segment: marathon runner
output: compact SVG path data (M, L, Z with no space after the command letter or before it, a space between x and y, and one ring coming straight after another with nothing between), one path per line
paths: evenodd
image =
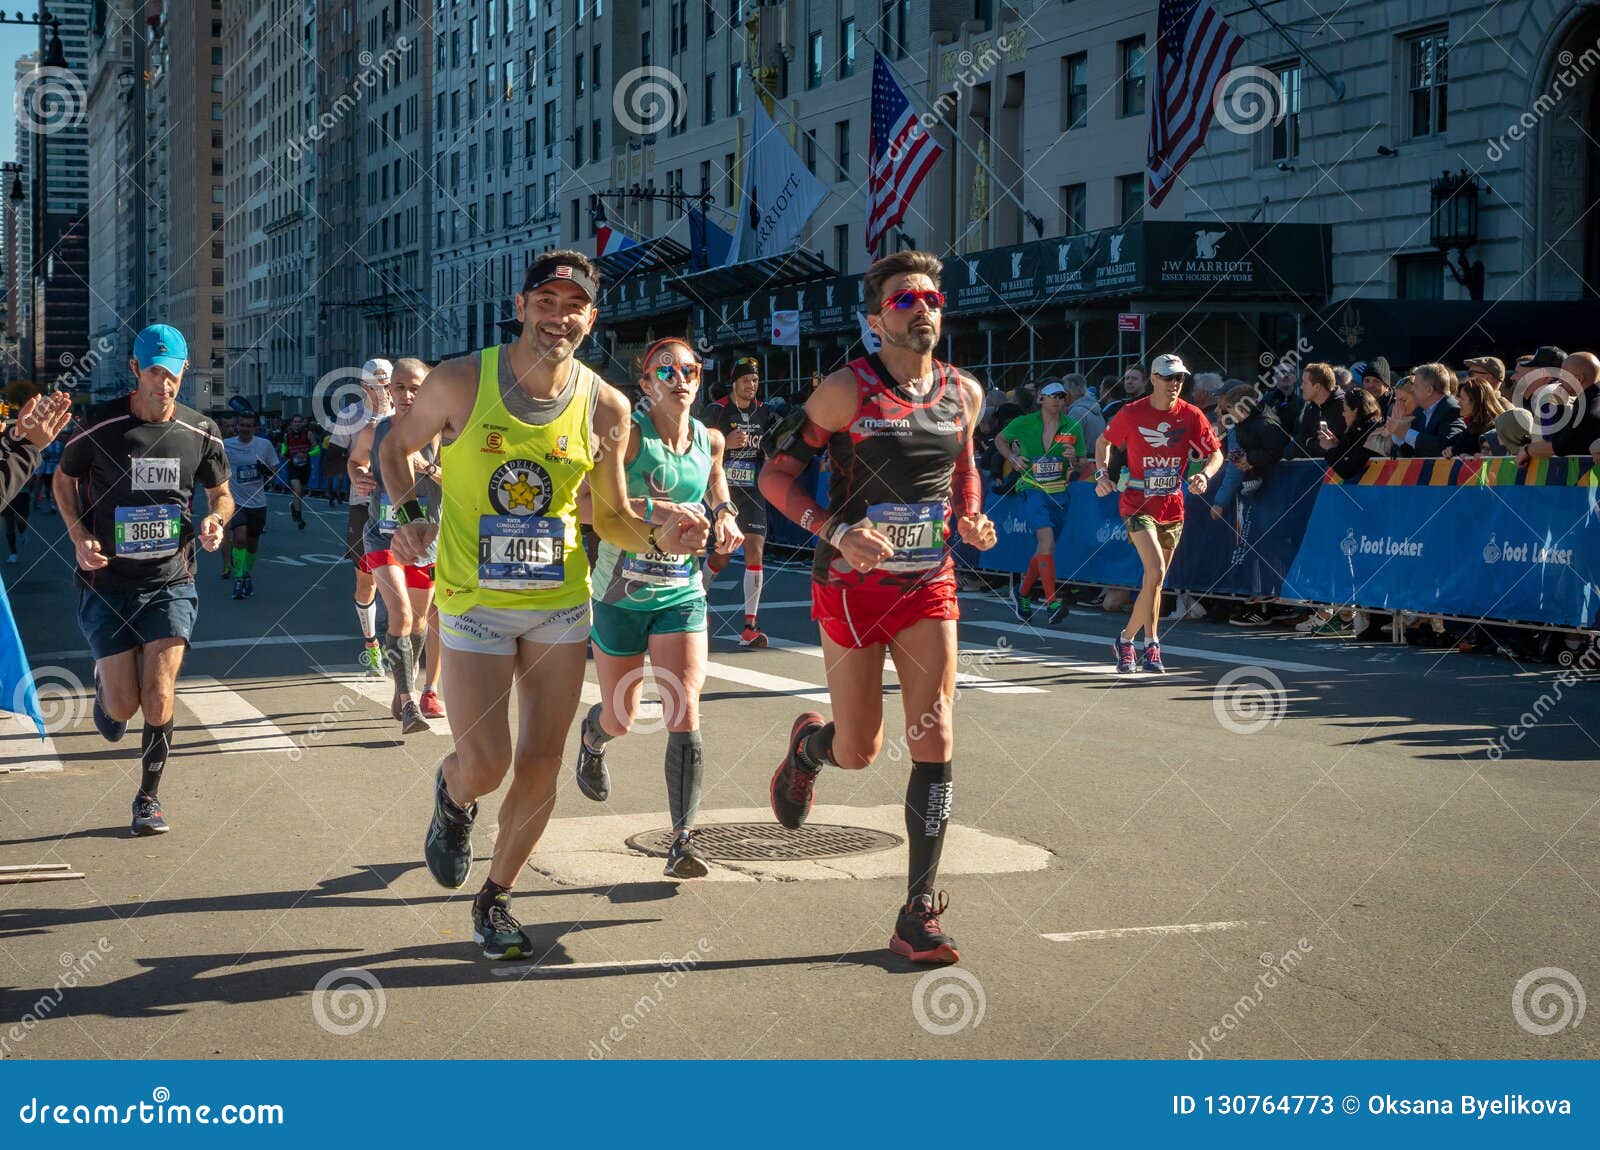
M1124 404L1109 423L1096 450L1096 494L1104 498L1119 486L1108 470L1112 447L1126 451L1128 479L1119 499L1119 512L1143 567L1143 580L1128 623L1113 643L1119 674L1135 671L1134 640L1143 628L1147 639L1140 662L1144 671L1164 673L1158 635L1162 587L1184 525L1184 470L1191 457L1205 460L1200 469L1187 478L1188 488L1202 494L1224 461L1221 445L1208 419L1197 407L1177 397L1190 372L1176 354L1157 355L1150 367L1151 394Z
M949 899L934 895L941 848L951 809L958 609L954 563L945 541L951 520L963 540L985 551L996 544L995 529L985 515L971 438L984 401L978 382L934 358L945 300L939 289L940 260L929 252L901 251L876 260L863 277L869 322L883 348L829 375L801 408L780 422L769 437L760 490L777 509L818 537L813 568L812 617L819 621L834 722L809 712L796 718L784 757L770 782L771 805L780 824L797 830L809 814L817 775L826 763L853 770L869 766L882 744L883 657L887 647L899 675L912 768L905 798L909 861L908 889L889 947L914 962L956 962L960 955L939 921ZM823 510L796 483L810 458L825 448L832 465L829 509Z
M1055 545L1065 526L1069 478L1084 443L1084 432L1079 422L1065 415L1066 389L1060 381L1049 381L1039 390L1039 410L1013 418L996 436L996 448L1020 472L1015 491L1024 498L1024 521L1036 534L1036 551L1020 581L1014 587L1014 607L1019 620L1028 622L1034 609L1031 593L1035 584L1041 582L1051 625L1059 624L1070 612L1066 597L1058 597L1054 559Z
M766 502L756 484L763 442L771 421L771 410L759 401L759 362L746 356L735 361L731 394L712 404L706 413L708 427L721 433L726 443L727 461L725 471L742 536L745 559L743 583L745 621L739 643L741 647L767 647L768 637L760 630L757 617L764 579L763 558L766 533ZM719 545L709 553L704 565L704 585L707 596L717 574L729 564L733 550Z
M360 660L369 675L381 677L386 673L382 646L377 637L377 591L373 576L361 566L365 551L365 528L369 515L370 497L376 486L368 468L358 468L347 458L347 474L350 480L345 554L355 567L354 603L365 645ZM367 360L360 373L365 397L359 410L338 416L340 426L361 429L388 418L390 411L389 380L394 368L388 359L375 358Z
M393 430L405 423L430 369L421 360L405 358L398 361L389 377L388 390L395 409L391 417L364 427L358 434L349 452L350 467L370 472L373 484L364 531L364 555L357 569L372 576L386 606L388 666L396 684L391 713L407 735L430 730L427 717L444 718L444 711L432 689L415 698L415 669L423 652L433 594L434 553L432 546L417 560L402 564L389 547L398 522L393 501L385 488L380 457L382 443ZM437 522L440 493L437 436L412 455L410 465L416 480L417 497L430 521Z
M231 570L234 576L233 599L240 600L253 596L253 569L258 555L260 536L266 531L267 517L266 481L278 468L279 458L267 439L257 436L257 417L253 414L240 414L235 421L236 435L223 441L230 468L229 487L236 509L229 526L232 536L231 554L224 574Z
M381 466L392 497L401 501L391 548L402 562L412 561L437 540L436 570L454 749L441 763L424 851L429 870L441 885L457 889L467 881L472 863L471 832L479 798L496 792L509 770L513 779L501 802L493 864L472 908L474 936L491 959L526 957L532 945L511 912L509 893L541 836L553 806L565 740L580 699L591 620L589 566L578 537L577 490L587 475L598 536L633 552L690 553L704 549L709 524L701 511L682 506L657 527L630 511L622 462L632 425L626 400L574 357L596 321L600 282L593 263L576 251L556 250L533 259L514 308L523 330L515 340L435 367L409 417L380 444ZM413 493L410 455L441 434L444 477L440 523L427 523ZM518 695L519 728L513 741L507 707L513 687Z
M285 433L281 451L287 465L286 474L293 497L291 516L301 531L307 528L303 510L303 501L310 480L312 455L317 449L314 445L308 423L304 415L295 415L291 419Z
M664 771L674 835L664 873L677 878L703 877L710 868L692 841L704 767L698 707L707 661L707 597L692 554L636 553L602 540L593 582L593 642L601 701L592 706L582 724L576 772L579 789L592 800L606 801L611 787L604 759L607 743L629 732L637 715L643 688L643 663L648 651L662 701L668 733ZM625 456L627 491L634 512L654 523L666 523L677 507L714 502L715 545L730 553L742 538L724 475L724 437L689 415L702 378L701 364L687 342L673 336L651 344L640 361L639 384L647 403L635 410Z
M78 622L96 660L93 717L97 730L110 742L120 741L133 714L144 712L140 785L132 805L135 835L161 834L169 830L157 791L172 742L174 687L198 609L193 543L196 536L207 551L217 551L233 511L228 459L214 422L175 401L189 357L184 337L170 325L152 325L137 335L130 364L136 381L133 393L105 404L65 447L55 480L56 499L75 550L79 587ZM196 482L205 488L210 511L195 530L190 505Z

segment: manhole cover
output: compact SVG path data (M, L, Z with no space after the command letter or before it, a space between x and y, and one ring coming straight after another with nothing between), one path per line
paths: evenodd
M900 845L905 841L895 834L860 827L820 824L808 825L795 832L767 823L728 823L700 827L694 841L707 858L734 861L799 861L850 856L886 851ZM664 857L675 834L669 827L644 832L629 838L626 845L650 855Z

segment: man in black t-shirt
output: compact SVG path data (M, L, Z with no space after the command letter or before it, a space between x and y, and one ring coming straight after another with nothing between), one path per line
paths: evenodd
M745 561L744 588L745 621L740 640L741 647L766 647L768 640L758 627L758 610L764 578L763 563L765 537L767 533L766 502L757 487L757 478L763 451L762 442L772 422L771 410L759 401L759 363L748 356L735 361L731 394L707 406L702 418L707 426L722 433L725 440L724 468L743 541ZM708 554L704 570L704 581L708 595L714 576L727 566L732 556L712 549Z
M133 393L100 407L65 447L54 482L55 497L75 549L79 590L77 619L95 660L94 724L107 741L120 741L133 714L144 712L141 784L133 803L133 833L141 835L168 831L156 792L171 744L175 684L197 613L194 540L210 551L217 550L234 507L228 487L230 467L215 422L175 401L188 362L186 341L174 327L154 324L137 335L130 365L136 378ZM205 487L210 510L196 529L191 516L195 484Z

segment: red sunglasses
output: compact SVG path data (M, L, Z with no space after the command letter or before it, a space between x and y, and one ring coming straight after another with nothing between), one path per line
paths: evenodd
M919 300L931 310L940 310L945 306L946 298L943 293L936 290L920 290L906 289L886 298L880 310L887 310L892 307L897 310L908 310L914 307Z

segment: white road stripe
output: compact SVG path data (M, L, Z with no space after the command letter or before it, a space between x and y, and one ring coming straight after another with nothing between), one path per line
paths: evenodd
M53 739L49 734L41 741L31 718L15 714L0 715L0 774L61 772L63 768ZM67 699L57 699L58 703L67 704ZM83 698L87 702L87 694Z
M347 642L353 645L359 644L360 640L355 636L343 634L312 634L308 635L275 635L256 638L245 636L231 638L204 640L188 644L191 650L223 648L233 648L245 652L260 647L291 645L302 645L331 642ZM93 654L88 648L30 653L30 658L36 663L42 660L79 657L88 658Z
M972 672L957 670L957 686L993 694L1048 694L1046 690L1028 685L1003 682ZM803 643L769 636L769 646L816 658L825 658L824 653L820 645ZM960 644L962 650L977 652L987 652L995 649L973 644ZM897 677L893 663L886 653L884 669L886 676Z
M1040 934L1041 939L1056 942L1068 942L1087 941L1135 936L1196 934L1216 932L1244 927L1251 925L1248 921L1223 921L1217 922L1118 928L1060 933Z
M827 703L830 699L826 688L813 683L764 673L737 666L712 661L707 663L705 669L707 676L737 683L773 693L791 695L810 701Z
M1239 666L1251 666L1283 671L1337 673L1337 668L1320 665L1207 650L1175 645L1162 641L1162 653ZM965 628L972 627L1024 635L1040 640L1057 639L1109 648L1112 637L1036 627L1015 623L968 619L962 619L961 626Z
M205 676L180 678L176 699L186 707L197 721L197 725L206 729L221 750L263 753L276 753L294 750L298 745L245 698L216 680Z

